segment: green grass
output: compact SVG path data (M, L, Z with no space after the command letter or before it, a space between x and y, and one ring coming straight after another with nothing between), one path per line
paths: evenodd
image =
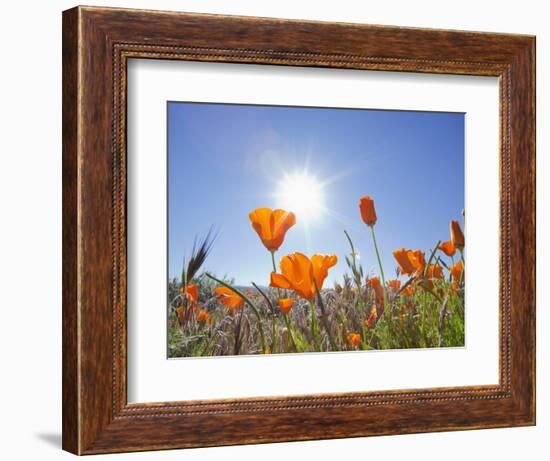
M277 307L278 289L262 289L275 308L273 312L268 303L256 289L251 289L248 295L256 306L259 316L245 303L241 310L231 315L223 304L216 299L214 291L217 284L203 275L195 282L199 288L199 306L211 314L211 323L200 323L194 318L184 324L179 321L177 314L179 285L175 280L170 283L169 291L172 301L169 306L169 321L168 348L170 357L192 357L263 353L258 322L262 322L268 353L347 351L345 350L372 350L445 347L459 347L464 345L464 289L462 283L455 292L451 292L451 279L447 274L445 278L434 282L435 286L432 292L426 291L417 282L414 295L409 297L397 292L387 291L387 301L377 321L369 328L365 322L376 303L374 290L362 283L358 286L353 275L344 277L343 283L332 288L321 290L320 296L323 308L318 300L314 304L315 314L313 318L310 303L296 296L290 291L281 290L281 296L294 298L295 302L286 320ZM361 344L353 348L346 340L349 333L361 334ZM225 283L231 284L231 280L224 279Z

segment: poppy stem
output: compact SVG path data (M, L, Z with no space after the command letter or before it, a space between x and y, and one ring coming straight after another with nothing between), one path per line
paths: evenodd
M271 253L272 263L273 271L276 272L277 272L276 267L274 252L274 251L269 252Z
M252 282L251 281L252 286L256 289L265 300L269 307L273 315L275 315L275 309L271 301L264 291L260 289L260 288L256 283Z
M275 260L275 255L274 257L275 252L274 251L270 251L271 255L273 270L276 274L277 272ZM280 290L281 289L277 288L278 299L281 299L281 295Z
M463 251L462 249L459 249L460 253L460 259L462 263L462 270L460 275L459 286L461 286L463 282L465 267L465 262L464 258Z
M235 356L240 354L241 344L241 329L243 313L243 310L240 311L238 323L235 324L235 335L234 333L235 339L234 352ZM235 323L235 318L234 321Z
M427 275L434 256L441 242L441 240L438 240L436 244L434 249L432 251L428 260L428 262L425 267L423 272L424 282L426 281L426 277Z
M299 352L298 351L294 338L294 336L292 330L292 328L289 321L288 316L287 314L283 314L283 316L287 329L289 336L290 341L293 348L295 352Z
M362 345L367 347L368 350L367 337L367 328L364 321L362 321L362 326L361 324L362 331L361 329L362 337ZM365 348L364 349L365 351Z
M374 225L371 225L370 228L374 246L379 266L381 275L382 283L383 287L384 301L385 306L388 306L387 293L386 286L385 277L381 260L376 240L374 228Z
M314 302L310 301L311 314L312 320L311 327L312 335L315 346L318 351L320 351L320 345L318 335L317 319L316 318L315 307Z
M275 321L275 310L273 305L271 301L267 295L253 282L250 283L254 286L254 287L263 297L267 303L271 311L272 317L272 352L276 351L275 350L276 343L275 326L276 328Z

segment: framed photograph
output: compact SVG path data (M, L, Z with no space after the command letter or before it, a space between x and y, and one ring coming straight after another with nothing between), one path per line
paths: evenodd
M88 7L79 7L63 12L63 449L84 454L531 425L535 424L535 38L530 36Z

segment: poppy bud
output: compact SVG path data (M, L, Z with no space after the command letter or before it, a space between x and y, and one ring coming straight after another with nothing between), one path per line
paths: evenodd
M369 196L365 196L360 199L359 206L362 218L366 225L371 226L375 225L377 220L374 204L374 200Z
M451 220L450 226L451 240L453 244L457 249L461 250L465 247L464 235L461 229L459 222L455 220Z

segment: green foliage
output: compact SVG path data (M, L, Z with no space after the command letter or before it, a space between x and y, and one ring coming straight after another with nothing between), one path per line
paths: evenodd
M211 247L213 239L210 234L193 249L191 260L183 272L182 280L171 279L168 284L169 305L168 310L168 351L170 357L187 357L267 353L312 352L447 347L464 346L464 288L463 273L451 275L451 267L436 255L439 242L433 248L427 262L406 281L393 280L382 284L373 277L365 277L350 236L345 232L352 252L345 258L350 274L344 274L342 284L336 283L334 289L321 289L314 303L298 297L293 291L257 287L235 287L233 279L226 277L219 279L211 274L197 274ZM231 289L244 301L241 308L232 313L216 297L215 290L219 285ZM198 286L197 308L179 292L183 284ZM280 312L278 301L282 298L295 299L289 314ZM439 275L428 275L432 262L438 266ZM178 317L178 309L184 310L185 315ZM377 251L373 228L371 227L373 242ZM384 272L378 257L380 273Z
M347 342L348 333L359 333L362 339L360 349L369 350L446 347L459 347L464 345L464 293L462 287L455 293L451 292L451 282L447 280L438 280L433 291L442 295L439 299L432 294L417 287L415 294L410 297L389 293L389 304L383 309L383 313L371 327L366 326L366 320L376 302L374 290L364 286L359 290L351 284L346 284L338 291L334 289L325 289L321 291L322 310L318 301L315 305L317 339L312 329L312 317L309 303L297 297L288 318L295 347L289 337L289 332L282 314L277 307L273 314L268 303L258 291L253 288L248 289L248 296L257 308L265 328L265 339L271 353L354 350ZM234 315L230 315L224 305L218 302L213 293L215 286L206 276L198 279L201 307L208 310L212 316L211 324L201 324L195 320L181 326L173 309L169 316L169 357L180 357L234 355L235 334L240 324L240 354L253 354L262 353L257 317L247 305ZM278 291L274 289L262 289L273 305L277 306ZM293 293L283 291L282 297L294 297Z

